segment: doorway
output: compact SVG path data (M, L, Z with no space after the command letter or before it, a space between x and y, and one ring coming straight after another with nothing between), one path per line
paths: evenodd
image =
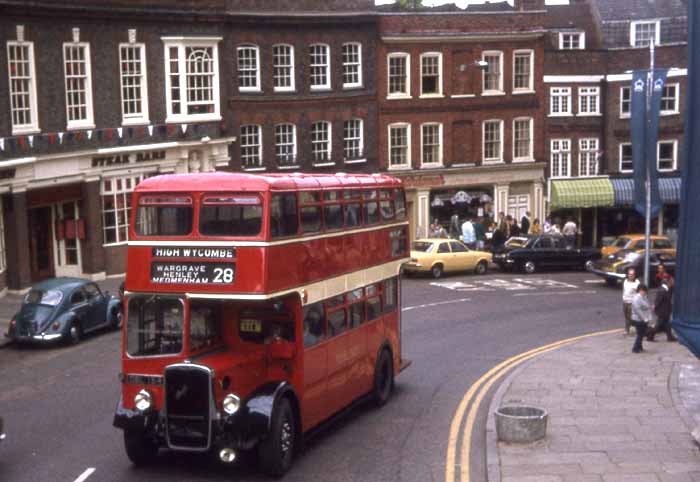
M30 263L30 273L32 282L37 282L55 276L53 257L52 214L52 208L49 206L30 209L28 211Z
M55 272L56 276L80 277L82 272L81 253L81 244L76 222L80 217L80 201L70 201L68 202L58 203L51 206L52 216L53 252ZM62 232L58 232L58 226L62 226Z

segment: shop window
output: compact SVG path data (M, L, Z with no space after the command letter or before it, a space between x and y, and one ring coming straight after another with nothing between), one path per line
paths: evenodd
M149 175L142 173L141 175L103 179L101 186L102 209L103 219L103 244L107 245L124 243L128 241L128 232L131 209L131 194L134 188L144 179Z

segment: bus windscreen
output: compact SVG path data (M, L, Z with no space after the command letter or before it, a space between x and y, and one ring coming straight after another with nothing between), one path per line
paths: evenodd
M260 234L262 225L262 206L260 198L253 196L237 196L214 196L204 198L199 215L199 230L201 234L211 236L256 236Z

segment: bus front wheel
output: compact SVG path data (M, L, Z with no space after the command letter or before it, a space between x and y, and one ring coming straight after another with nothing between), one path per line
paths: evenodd
M393 364L391 355L388 349L383 349L378 359L375 368L374 380L373 397L374 401L377 406L382 406L386 404L391 395L393 389L394 381Z
M279 477L285 474L291 466L296 448L296 433L295 420L291 405L287 398L284 398L279 401L278 405L274 410L268 436L258 446L258 457L261 470L274 477Z
M126 429L124 432L124 442L127 455L134 465L141 466L152 463L158 454L158 447L157 442L140 430Z

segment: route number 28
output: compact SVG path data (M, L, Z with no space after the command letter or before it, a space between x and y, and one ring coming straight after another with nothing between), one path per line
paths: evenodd
M214 276L213 283L232 283L234 278L234 272L233 268L216 268L212 271L214 272Z

